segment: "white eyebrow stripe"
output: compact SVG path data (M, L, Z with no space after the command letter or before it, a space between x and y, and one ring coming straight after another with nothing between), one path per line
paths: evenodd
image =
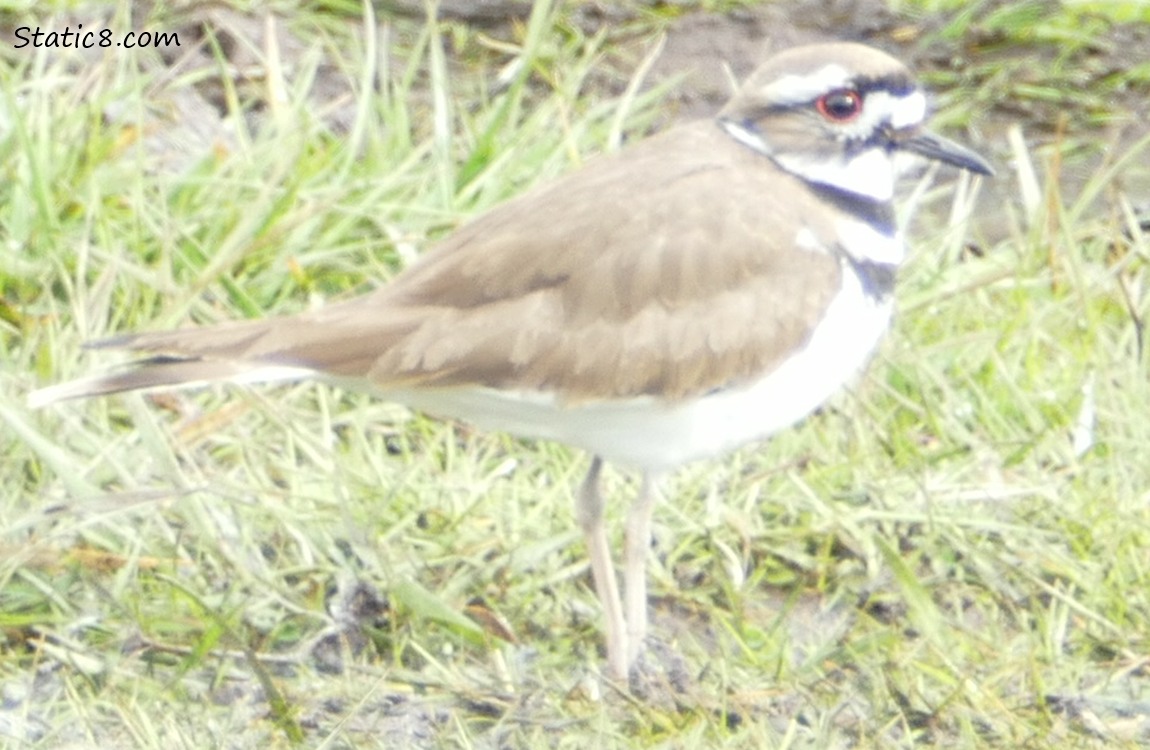
M850 72L840 65L831 63L808 75L790 75L782 77L764 88L761 93L769 102L785 106L803 104L813 101L824 94L837 89L849 88L853 85ZM905 94L894 94L881 89L872 89L864 93L864 107L871 112L885 111L890 113L889 122L892 127L899 129L920 125L926 117L926 99L921 91L913 90Z
M782 105L791 105L809 102L821 95L833 90L849 87L851 82L851 73L840 65L831 63L808 75L789 75L781 77L763 89L762 94L770 102Z

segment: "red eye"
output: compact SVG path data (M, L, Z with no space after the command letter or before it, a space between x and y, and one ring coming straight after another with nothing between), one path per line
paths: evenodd
M818 98L815 103L817 111L827 119L835 122L842 123L848 122L856 118L862 111L862 98L858 91L852 90L837 90L824 95Z

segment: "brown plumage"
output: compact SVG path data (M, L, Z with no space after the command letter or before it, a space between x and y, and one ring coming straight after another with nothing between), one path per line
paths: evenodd
M268 366L297 366L344 381L356 378L377 389L478 385L552 392L565 402L647 395L676 400L743 383L769 372L784 354L801 344L838 287L839 261L828 253L798 252L776 239L832 226L826 205L803 183L731 139L712 121L678 127L621 152L594 160L581 171L503 204L459 229L391 283L370 294L299 315L193 329L127 335L95 344L158 354L135 369L92 379L64 398L197 381L224 380ZM619 189L643 174L642 190ZM823 235L821 242L832 248L837 239Z
M604 608L608 662L614 677L626 677L641 650L647 624L644 564L659 476L686 461L711 456L784 428L817 408L864 364L889 324L894 274L904 250L893 223L894 153L910 152L976 172L991 172L984 159L956 144L921 130L926 102L903 65L882 52L850 43L792 49L766 61L715 120L675 127L495 208L459 229L389 284L370 294L299 315L186 330L127 335L99 343L148 355L127 369L37 391L32 404L132 389L226 380L249 381L316 376L371 391L439 414L586 448L596 456L578 494L576 515L586 537L595 587ZM643 470L644 480L627 520L623 601L613 569L598 485L602 457Z

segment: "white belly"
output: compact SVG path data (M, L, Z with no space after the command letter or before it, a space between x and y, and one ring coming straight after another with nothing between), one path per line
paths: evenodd
M665 471L690 461L727 452L747 442L766 437L803 419L860 371L889 325L891 302L879 302L865 293L855 273L843 273L843 287L803 350L751 386L723 391L690 401L664 402L651 397L584 403L566 409L550 394L535 392L505 392L492 389L446 389L385 391L383 396L433 414L461 419L485 429L504 431L521 436L554 440L585 449L612 462L644 470Z

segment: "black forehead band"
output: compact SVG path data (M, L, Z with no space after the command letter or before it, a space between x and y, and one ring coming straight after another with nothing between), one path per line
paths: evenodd
M864 94L879 90L887 91L896 96L904 96L912 93L918 88L909 76L900 75L898 76L868 77L861 76L852 80L850 84L844 90L854 89Z

